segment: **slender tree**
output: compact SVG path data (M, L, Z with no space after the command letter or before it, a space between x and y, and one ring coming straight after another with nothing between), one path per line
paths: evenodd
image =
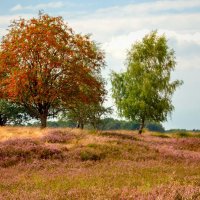
M95 74L99 73L104 63L104 55L95 45L90 39L88 35L75 34L73 30L65 23L61 17L52 17L46 14L39 13L38 18L33 18L29 20L21 19L12 23L8 34L3 37L0 48L0 74L2 78L1 85L1 90L6 98L24 106L31 116L40 120L42 128L46 127L47 117L54 115L61 110L64 103L66 105L71 103L73 99L78 99L82 102L87 102L89 93L93 92L94 96L93 101L99 101L95 99L95 91L98 91L102 84L95 78ZM87 89L93 87L93 90Z
M166 38L164 35L160 36L156 33L158 32L154 31L149 34L145 36L141 42L136 42L128 52L126 66L127 64L127 70L122 73L117 73L113 72L111 77L112 83L112 93L120 115L132 120L140 122L139 134L141 134L145 124L145 122L150 121L161 122L167 120L167 115L172 112L174 108L171 101L171 98L176 88L182 84L182 81L176 80L171 82L171 72L174 70L176 62L175 61L174 51L168 47Z
M97 129L99 125L101 122L102 117L106 115L106 114L110 114L112 112L111 108L107 108L103 106L103 102L99 102L95 103L85 104L78 102L77 101L76 106L70 108L66 113L66 118L69 120L76 122L77 126L77 128L79 128L83 129L85 125L90 125L94 128Z

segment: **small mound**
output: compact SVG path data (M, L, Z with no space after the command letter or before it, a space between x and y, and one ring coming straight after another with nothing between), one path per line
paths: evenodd
M46 133L45 134L42 138L42 141L50 143L67 143L74 139L76 137L73 134L64 132L60 130L51 130Z
M9 140L2 143L0 143L0 166L4 167L8 167L16 164L20 162L29 162L34 159L63 159L63 154L61 150L57 148L49 146L47 146L43 143L37 140L29 139L12 139L14 140Z

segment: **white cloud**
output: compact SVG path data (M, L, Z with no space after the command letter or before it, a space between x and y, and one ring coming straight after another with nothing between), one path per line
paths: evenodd
M139 40L141 40L142 37L150 31L148 30L139 30L141 31L131 32L128 34L118 36L114 37L113 36L109 42L105 42L102 46L102 47L107 53L112 55L114 59L125 59L126 53L127 50L130 49L131 45L135 42Z
M199 55L200 57L199 53L197 54L192 56L184 57L181 56L177 57L177 64L178 62L177 68L180 69L184 70L191 69L200 69L200 59Z
M0 25L1 29L3 25L4 26L8 27L11 21L15 20L20 18L29 19L34 16L31 14L20 14L18 15L0 15Z
M20 16L18 15L10 15L0 16L0 41L3 35L4 36L8 31L8 27L14 19L15 20L16 20L20 18L29 19L34 16L31 14L20 14Z
M1 42L1 38L5 35L6 35L7 32L6 29L2 28L0 28L0 40Z
M187 52L190 51L189 46L191 47L195 43L199 48L200 50L200 34L199 32L189 33L185 33L173 31L163 30L158 31L159 34L165 34L168 40L169 46L174 49L177 56L177 63L178 63L177 67L181 69L196 68L200 68L200 56L199 51L193 51L191 55ZM151 31L147 29L143 29L143 30L132 32L131 33L113 37L107 42L103 43L102 47L110 58L111 59L118 59L122 64L126 57L126 53L128 49L130 49L131 45L135 42L142 39L146 34L150 32ZM169 41L175 41L175 43L170 44L171 42ZM183 55L184 51L185 49L185 53L183 57ZM178 51L181 50L180 52Z
M22 9L24 8L19 4L17 5L12 8L11 7L11 11L23 10Z
M103 42L110 40L110 38L114 36L144 29L150 29L148 30L156 29L160 29L178 31L200 31L200 27L197 25L200 24L200 13L182 13L166 14L156 15L150 14L142 16L134 16L134 9L127 17L126 12L123 12L123 7L120 15L116 15L114 11L105 13L99 16L97 12L90 15L86 15L79 18L71 20L70 23L74 29L84 33L93 33L95 37L98 41ZM124 13L124 17L123 14Z
M117 6L109 8L101 9L100 9L96 12L100 15L102 14L109 13L116 14L120 16L126 15L126 16L131 14L132 15L145 15L149 13L152 13L156 11L180 11L186 9L200 7L200 1L198 0L189 1L187 0L157 0L159 1L155 1L140 3L135 3L124 6Z
M27 6L23 6L20 4L17 5L10 9L10 11L14 11L25 10L37 10L41 9L54 8L61 8L64 4L64 3L60 1L58 2L50 2L45 4L44 2L44 4L40 4Z

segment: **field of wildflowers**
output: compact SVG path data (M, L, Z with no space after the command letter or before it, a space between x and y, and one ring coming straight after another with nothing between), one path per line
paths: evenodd
M137 135L137 133L132 131L104 131L104 132L73 129L49 129L41 130L36 128L10 127L0 128L0 200L26 199L33 200L38 200L93 199L102 200L106 199L121 200L133 199L146 200L196 200L200 199L200 133L174 134L159 134L147 132L142 135Z

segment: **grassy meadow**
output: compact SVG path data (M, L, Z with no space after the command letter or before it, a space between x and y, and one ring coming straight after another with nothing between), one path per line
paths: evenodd
M49 128L42 130L38 128L18 127L2 127L0 130L0 200L11 200L15 199L22 200L26 199L31 200L59 200L72 199L119 200L133 199L149 200L160 199L169 200L196 200L200 199L200 133L194 133L184 132L163 134L150 132L146 131L143 135L138 135L137 132L129 131L92 131L62 128L57 129Z

